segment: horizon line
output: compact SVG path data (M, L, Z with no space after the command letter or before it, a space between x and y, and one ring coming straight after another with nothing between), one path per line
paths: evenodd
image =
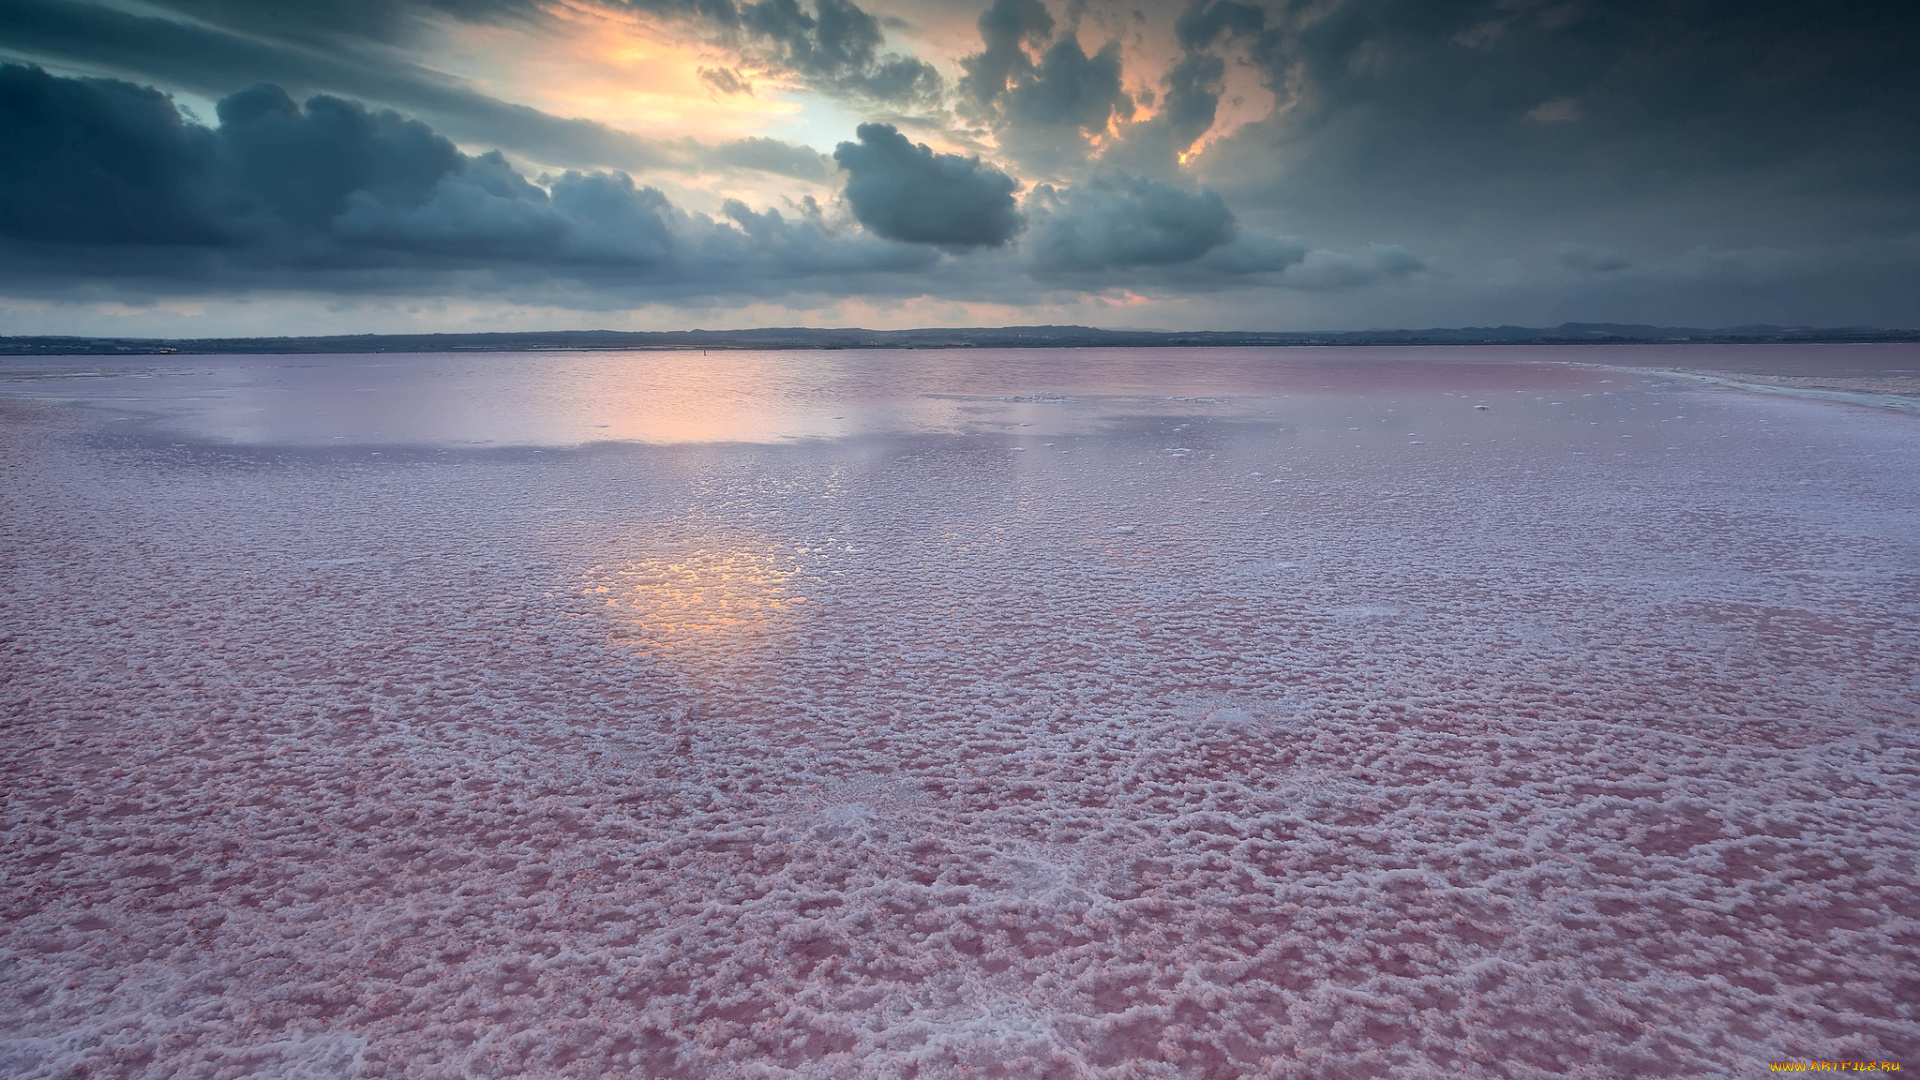
M1036 324L990 327L929 327L883 330L855 327L757 327L740 329L463 331L255 336L141 337L83 335L0 335L0 356L259 352L263 353L594 350L645 348L704 348L780 350L910 348L1220 347L1377 345L1712 344L1849 344L1920 342L1920 328L1782 326L1755 324L1718 328L1674 327L1645 324L1565 322L1553 328L1517 325L1301 331L1115 329L1066 324Z

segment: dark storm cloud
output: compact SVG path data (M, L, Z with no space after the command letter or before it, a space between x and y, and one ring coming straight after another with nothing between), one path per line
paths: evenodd
M1219 192L1247 225L1306 233L1307 242L1356 252L1341 258L1315 256L1283 276L1294 285L1415 282L1435 306L1419 314L1401 308L1348 317L1382 321L1533 322L1572 319L1679 320L1696 325L1797 319L1911 324L1920 314L1914 302L1884 299L1920 287L1920 264L1898 240L1920 234L1920 6L1852 0L1816 5L1771 0L1675 4L1641 0L1339 0L1310 4L1195 0L1174 21L1181 53L1167 74L1161 112L1103 155L1105 162L1152 175L1170 175L1166 160L1221 112L1225 85L1237 66L1259 77L1279 105L1269 116L1211 140L1190 171ZM1432 252L1432 272L1398 273L1368 242ZM1752 275L1709 253L1773 251L1767 275ZM1830 280L1875 281L1890 282L1851 290L1859 306L1833 302Z
M1056 23L1041 0L996 0L976 21L984 46L982 52L965 58L960 62L966 73L959 84L962 94L981 106L990 105L1014 80L1030 75L1034 66L1025 46L1043 47L1051 38Z
M1153 180L1109 171L1071 189L1040 185L1026 203L1032 224L1027 244L1032 274L1041 279L1092 287L1117 284L1182 288L1267 286L1319 292L1349 290L1408 278L1427 269L1425 261L1398 247L1370 244L1357 254L1308 249L1297 241L1242 228L1219 195L1207 189L1187 190Z
M222 237L206 185L218 147L214 133L185 124L170 100L156 91L119 83L57 79L32 69L5 65L0 72L0 224L0 235L86 244L218 242Z
M512 282L548 293L570 281L588 285L601 298L765 294L822 287L818 275L877 291L939 261L938 252L829 228L816 207L794 219L729 203L726 224L677 209L662 193L618 172L567 172L544 187L528 182L497 153L469 156L419 121L323 95L298 105L280 86L256 85L220 100L217 129L188 123L158 91L114 80L57 78L35 68L0 65L0 134L10 151L0 158L0 273L14 290L58 289L63 278L97 288L113 282L182 292L255 286L487 291Z
M1737 204L1797 187L1829 222L1866 210L1875 216L1904 201L1907 228L1920 223L1920 205L1910 198L1920 141L1920 5L1847 0L1817 5L1776 0L1674 4L1647 0L1595 3L1494 0L1354 0L1306 9L1257 7L1234 0L1201 0L1177 24L1189 59L1232 52L1257 66L1287 109L1244 133L1215 164L1222 185L1307 207L1366 202L1374 214L1435 216L1442 206L1501 207L1517 213L1557 211L1680 190L1695 184L1738 183ZM1872 198L1874 207L1841 205L1842 191Z
M1184 52L1162 79L1164 94L1155 134L1165 139L1165 150L1176 155L1184 152L1213 126L1224 87L1225 60L1211 50L1220 39L1259 34L1267 22L1264 10L1237 0L1197 0L1175 19L1175 36Z
M998 0L978 19L984 50L960 61L966 74L960 82L962 112L992 126L1005 152L1041 168L1056 169L1083 161L1089 151L1089 136L1103 136L1111 124L1132 118L1136 102L1122 87L1122 66L1119 42L1110 41L1089 57L1072 31L1054 38L1055 20L1038 0ZM1042 50L1037 61L1028 54L1029 45Z
M954 248L1002 246L1022 227L1014 197L1018 182L974 158L935 153L923 143L916 146L889 124L862 124L856 129L858 143L841 142L832 157L849 175L845 196L856 218L869 230L891 239Z
M1128 120L1134 113L1134 102L1121 86L1121 65L1118 42L1109 42L1090 58L1075 39L1065 38L1047 48L1030 77L1010 85L1004 96L1004 118L1010 127L1063 130L1067 132L1104 132L1113 119Z
M1035 265L1045 271L1083 271L1136 266L1157 266L1191 262L1236 238L1236 221L1216 192L1186 191L1150 180L1112 174L1062 192L1049 187L1036 190L1036 223L1031 243Z
M650 139L589 120L563 118L479 93L463 84L373 45L360 48L319 48L152 16L135 15L100 5L49 0L12 0L0 5L0 46L25 54L127 72L216 98L254 82L270 81L302 93L327 92L386 103L432 119L438 131L468 142L497 147L552 165L644 170L719 167L753 168L817 182L827 174L818 154L786 143L790 153L771 153L763 138L711 149L687 141ZM339 34L347 33L346 24L323 20Z
M1202 52L1190 52L1179 60L1168 73L1163 82L1165 89L1161 113L1171 135L1170 145L1176 153L1185 151L1212 127L1215 121L1225 72L1225 61L1220 57Z
M303 111L281 87L260 83L218 102L219 137L237 189L257 199L264 211L299 228L321 228L345 210L347 199L360 194L381 205L413 205L425 201L443 178L463 171L468 159L448 141L417 120L407 120L390 111L375 112L337 98L314 97Z

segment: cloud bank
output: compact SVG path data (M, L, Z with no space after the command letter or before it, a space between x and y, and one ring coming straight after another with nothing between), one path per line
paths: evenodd
M1199 0L1152 10L1111 0L572 0L324 0L157 0L134 7L70 0L16 0L0 8L0 55L52 81L33 89L11 74L1 170L20 201L0 211L11 295L118 296L162 288L215 296L271 289L473 297L515 288L571 307L776 298L798 314L838 300L911 296L998 305L992 321L1021 321L1020 305L1068 305L1095 322L1110 298L1168 305L1151 326L1329 327L1614 320L1710 325L1760 321L1920 325L1920 122L1920 8L1881 3L1694 5L1382 0ZM598 71L543 97L534 78L489 78L520 71ZM628 83L684 68L680 75L615 108ZM646 64L594 68L635 42ZM731 126L699 124L701 109L721 110Z
M29 66L0 66L0 138L15 151L0 162L0 242L8 257L0 278L13 290L210 288L516 291L551 297L570 290L583 308L672 297L764 296L849 290L899 296L938 291L988 300L1050 288L1098 289L1122 283L1134 269L1185 269L1196 276L1281 275L1321 254L1242 231L1218 194L1113 173L1067 189L1046 185L1020 201L1018 180L976 158L936 152L884 124L864 124L833 154L846 188L834 207L808 197L782 211L728 199L717 216L691 212L621 170L577 170L529 179L497 151L469 155L419 120L323 94L299 104L279 85L256 84L219 100L216 127L193 123L160 91L117 80L61 78ZM785 147L763 143L745 149L779 155ZM1032 222L1031 243L1015 243Z
M251 278L283 286L383 289L447 287L479 275L524 287L571 281L687 294L712 289L749 292L823 273L847 277L924 268L938 255L860 233L833 230L818 220L729 204L722 221L679 210L659 191L617 171L571 171L533 184L496 152L470 157L420 121L328 96L314 96L301 107L279 86L259 84L220 100L215 129L191 123L159 92L117 81L62 79L28 67L0 67L0 137L16 151L0 163L0 233L10 244L10 284L17 288L42 275L153 286L164 280L234 287Z

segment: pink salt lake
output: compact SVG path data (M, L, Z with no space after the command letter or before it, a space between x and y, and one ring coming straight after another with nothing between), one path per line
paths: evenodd
M21 1077L1592 1077L1749 1075L1783 1059L1920 1061L1920 678L1920 416L1876 402L1752 390L1664 373L1664 366L1763 372L1920 368L1914 346L1724 350L1508 349L615 353L4 359L0 364L0 740L0 1074Z

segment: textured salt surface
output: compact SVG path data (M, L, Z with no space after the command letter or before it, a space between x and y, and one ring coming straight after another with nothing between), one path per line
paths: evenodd
M975 357L940 386L817 388L827 418L917 400L933 419L823 441L802 422L755 422L752 442L710 443L629 417L638 444L565 446L600 421L583 408L550 423L545 445L461 450L475 432L440 418L381 442L254 438L147 396L160 419L117 420L125 380L35 380L92 409L0 398L0 662L6 844L0 851L0 1074L19 1077L920 1077L1735 1076L1784 1058L1920 1060L1920 910L1915 887L1920 765L1920 429L1912 416L1587 368L1446 361L1356 367L1331 350L1306 359L1134 358L1120 398L1088 401L1102 374L1070 358Z

